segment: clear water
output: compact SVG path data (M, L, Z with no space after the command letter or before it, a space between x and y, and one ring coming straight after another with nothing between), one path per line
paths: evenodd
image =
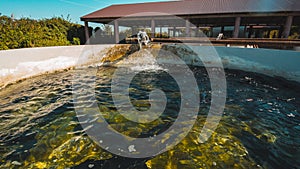
M116 156L102 149L85 134L80 125L75 113L72 92L72 83L74 70L58 72L28 79L9 86L0 91L0 168L99 168L213 168L300 168L300 161L300 84L279 78L275 78L253 73L233 70L226 70L228 89L228 95L224 114L217 129L206 143L200 145L197 140L210 106L210 86L208 77L204 68L198 67L190 67L196 77L201 94L201 103L197 121L187 137L171 150L157 156L145 159L132 159ZM133 103L137 109L144 110L149 109L148 92L158 87L165 91L168 99L167 109L159 119L147 125L133 123L127 120L119 114L113 104L110 92L111 77L115 69L114 67L100 67L97 73L96 88L96 96L99 108L105 111L103 115L113 128L127 135L135 137L144 137L163 132L175 121L180 104L180 93L177 85L167 73L161 70L155 72L146 70L138 74L131 83L130 94ZM91 68L82 68L82 84L92 78L87 75Z

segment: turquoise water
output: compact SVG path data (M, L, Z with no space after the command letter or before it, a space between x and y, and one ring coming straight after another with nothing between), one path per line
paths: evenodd
M210 106L210 86L208 76L204 68L200 67L190 67L197 81L200 92L201 102L197 121L185 139L172 149L162 154L147 159L133 159L116 156L98 146L94 141L87 136L78 121L74 108L74 101L72 95L72 82L75 70L64 71L35 77L10 85L0 91L0 168L86 168L90 167L97 168L299 168L300 148L300 84L277 77L270 77L259 74L234 70L225 70L227 81L227 100L223 116L216 130L208 141L202 144L198 143L197 140ZM161 133L174 123L180 106L180 92L177 84L164 70L156 71L142 71L133 80L129 89L132 104L139 110L147 110L150 105L148 101L148 93L155 88L161 88L166 94L168 100L166 109L159 119L147 124L137 124L127 120L117 112L112 100L110 84L115 67L98 67L96 78L95 92L98 106L106 120L116 130L132 137L146 137ZM87 73L95 68L82 68L77 70L82 76L78 79L84 84L94 79Z

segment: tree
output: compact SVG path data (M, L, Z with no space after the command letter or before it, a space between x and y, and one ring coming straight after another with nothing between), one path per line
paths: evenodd
M113 27L107 24L103 24L105 25L102 25L102 29L100 30L103 30L103 34L106 35L112 35L113 33L112 28Z

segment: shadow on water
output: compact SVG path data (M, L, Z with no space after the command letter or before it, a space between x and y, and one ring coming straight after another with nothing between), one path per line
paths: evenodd
M271 144L257 138L250 133L246 131L242 131L240 136L238 136L247 149L251 158L252 158L259 164L265 168L277 168L279 169L283 167L286 168L295 169L300 166L300 165L299 161L295 160L289 160L292 155L296 155L297 151L298 150L292 150L288 152L290 154L283 152L277 147L273 144Z

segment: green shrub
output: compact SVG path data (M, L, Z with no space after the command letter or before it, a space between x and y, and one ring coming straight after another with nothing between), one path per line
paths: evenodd
M53 46L72 45L70 44L78 45L85 41L84 32L84 27L81 25L72 23L60 17L56 17L49 19L45 19L37 20L26 18L22 18L17 20L13 20L9 17L5 16L0 16L0 50L12 49L21 48L32 47Z

